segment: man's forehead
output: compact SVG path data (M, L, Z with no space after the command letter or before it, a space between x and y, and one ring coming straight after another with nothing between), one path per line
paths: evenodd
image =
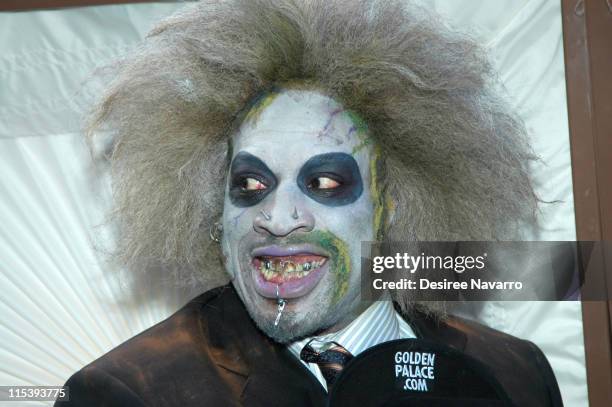
M335 150L350 153L361 142L364 137L363 130L354 119L355 115L349 112L339 103L330 97L316 91L306 90L289 90L268 93L259 98L247 113L242 124L233 139L234 151L273 152L278 149L282 149L287 152L307 150L313 152Z

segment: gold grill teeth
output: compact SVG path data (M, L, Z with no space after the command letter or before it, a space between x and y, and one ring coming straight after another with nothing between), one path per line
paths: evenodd
M312 271L320 267L326 260L318 261L313 261L301 263L295 263L291 261L281 261L277 263L269 259L265 259L260 262L259 270L265 278L266 280L270 280L276 275L281 273L296 276L299 278L306 276Z

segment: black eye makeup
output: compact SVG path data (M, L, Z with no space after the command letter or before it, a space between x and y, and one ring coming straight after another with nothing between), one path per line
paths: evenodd
M340 206L349 204L355 202L361 195L363 191L363 184L358 164L350 154L336 152L318 155L311 158L305 163L298 174L297 183L302 192L317 202L330 206Z
M277 185L277 179L265 163L255 156L246 152L240 152L233 159L230 169L229 194L230 201L237 207L246 207L255 205L265 198Z

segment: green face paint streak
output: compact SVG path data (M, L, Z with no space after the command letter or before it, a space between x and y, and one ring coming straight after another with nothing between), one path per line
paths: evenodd
M367 123L357 114L354 112L350 110L346 110L345 112L349 117L355 126L358 133L367 133L368 129Z
M354 155L364 148L371 144L372 144L372 140L368 137L365 137L360 143L352 149L352 155Z
M329 231L314 231L304 236L288 238L289 244L308 243L320 246L330 255L330 260L334 267L332 271L335 275L335 284L332 302L334 304L341 300L346 293L348 289L351 267L350 256L348 246L344 241Z
M347 110L346 113L349 117L355 127L357 137L362 141L356 146L352 150L352 155L354 155L364 148L371 144L372 144L372 140L368 137L368 127L366 122L358 115L354 111Z
M248 111L244 119L244 122L252 121L253 124L255 124L259 118L264 109L268 107L279 94L277 91L273 91L261 95L255 99L252 103L252 107Z
M386 211L392 209L390 201L386 199L386 194L382 191L382 187L379 182L380 180L379 167L380 149L375 147L370 162L370 175L371 179L370 186L370 193L374 206L374 212L373 227L375 239L378 241L382 241L384 234Z

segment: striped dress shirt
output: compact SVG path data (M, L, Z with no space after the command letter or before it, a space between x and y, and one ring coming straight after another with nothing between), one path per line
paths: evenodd
M415 334L411 328L395 310L391 301L376 301L345 328L339 331L324 335L304 338L289 345L289 349L313 374L327 391L326 382L317 364L301 361L300 356L301 349L312 339L316 338L311 344L318 351L317 345L332 341L336 342L348 350L351 354L355 356L369 348L378 344L392 340L410 338L415 338Z

